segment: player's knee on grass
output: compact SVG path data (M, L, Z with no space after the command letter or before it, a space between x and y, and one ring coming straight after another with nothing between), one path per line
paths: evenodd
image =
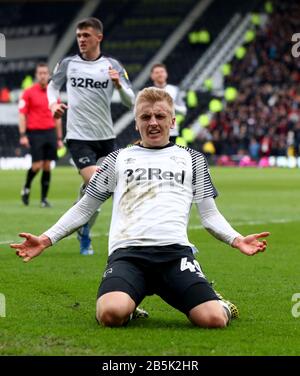
M228 318L226 313L224 309L217 299L216 300L208 301L199 305L190 310L188 317L193 324L200 327L209 328L221 328L225 327L228 323Z
M135 309L135 303L127 293L117 291L104 294L97 300L96 311L96 317L99 323L105 326L121 326L127 323L128 319Z

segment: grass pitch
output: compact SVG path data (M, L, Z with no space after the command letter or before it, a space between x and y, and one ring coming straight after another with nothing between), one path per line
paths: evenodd
M156 296L147 297L141 305L150 312L150 319L132 322L125 328L113 329L99 327L95 320L95 301L98 285L105 266L107 255L107 234L109 229L111 201L106 202L95 226L93 244L96 254L91 257L80 256L78 243L74 235L62 241L28 264L24 264L9 247L7 243L18 241L17 233L24 231L39 234L56 221L65 210L73 204L81 180L73 168L55 168L53 175L49 200L54 204L52 209L39 209L39 176L35 179L29 208L22 206L19 195L24 178L25 171L0 171L0 292L6 297L6 317L0 317L0 354L5 355L299 355L300 318L292 317L292 295L300 292L299 274L300 266L299 244L300 212L300 175L298 169L248 169L214 168L210 171L220 195L217 204L221 212L237 230L244 234L265 231L271 232L266 253L248 257L218 241L201 228L196 209L192 211L189 229L189 238L200 250L197 257L209 280L214 280L216 289L239 306L240 318L225 329L209 330L193 327L184 315L169 306Z

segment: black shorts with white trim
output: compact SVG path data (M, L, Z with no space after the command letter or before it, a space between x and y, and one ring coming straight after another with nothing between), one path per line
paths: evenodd
M110 153L116 150L116 143L115 139L101 140L94 141L84 140L79 140L67 139L67 145L73 160L77 168L80 170L86 167L93 166L97 165L97 161L101 158L106 157Z
M193 308L202 303L212 300L219 300L215 292L205 277L198 262L195 258L190 247L175 244L166 246L129 247L129 248L116 250L109 258L98 292L97 298L107 293L115 291L119 291L127 293L134 301L137 306L146 296L156 294L173 307L186 314Z

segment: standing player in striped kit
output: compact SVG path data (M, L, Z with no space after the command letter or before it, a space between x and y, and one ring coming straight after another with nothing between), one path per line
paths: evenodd
M230 305L218 296L208 282L193 254L187 234L187 226L192 202L196 204L204 227L216 238L230 245L246 255L253 255L266 250L266 241L260 239L269 235L268 232L243 236L234 230L218 210L214 199L218 194L212 182L205 158L200 152L175 145L169 141L170 128L175 124L174 110L172 98L165 91L154 88L147 88L138 94L135 106L136 127L141 137L141 144L118 150L108 155L90 182L82 199L60 218L58 222L39 237L26 233L19 234L26 239L22 244L12 244L11 247L17 249L17 254L27 262L86 222L104 201L113 195L113 206L109 240L109 259L98 292L96 315L99 322L107 326L121 326L127 323L138 304L148 295L157 294L169 304L186 315L193 324L201 327L212 328L226 327L233 316Z
M120 63L115 59L103 56L101 52L100 45L103 38L103 26L100 20L93 18L88 18L77 23L76 35L80 53L74 56L64 58L55 70L48 88L48 97L51 110L55 117L60 118L68 107L66 138L67 144L73 159L85 183L81 188L81 197L87 184L96 170L96 164L99 159L104 157L115 149L115 136L111 114L110 104L114 89L118 90L122 103L128 107L132 106L135 98L127 73ZM80 241L80 253L84 255L93 254L89 232L97 214L96 212L94 217L78 231L78 237ZM60 89L66 83L68 98L68 106L64 104L56 104Z

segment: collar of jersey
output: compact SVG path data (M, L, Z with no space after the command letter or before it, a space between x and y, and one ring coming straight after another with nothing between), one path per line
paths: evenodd
M82 54L80 52L79 54L80 58L85 61L91 61L91 62L99 60L102 56L103 56L101 52L100 53L99 55L96 59L90 60L83 58Z
M175 143L169 142L167 145L163 146L159 147L161 146L153 147L144 147L144 146L140 144L136 144L136 146L138 146L142 148L149 149L162 149L167 148L175 145L173 144Z

